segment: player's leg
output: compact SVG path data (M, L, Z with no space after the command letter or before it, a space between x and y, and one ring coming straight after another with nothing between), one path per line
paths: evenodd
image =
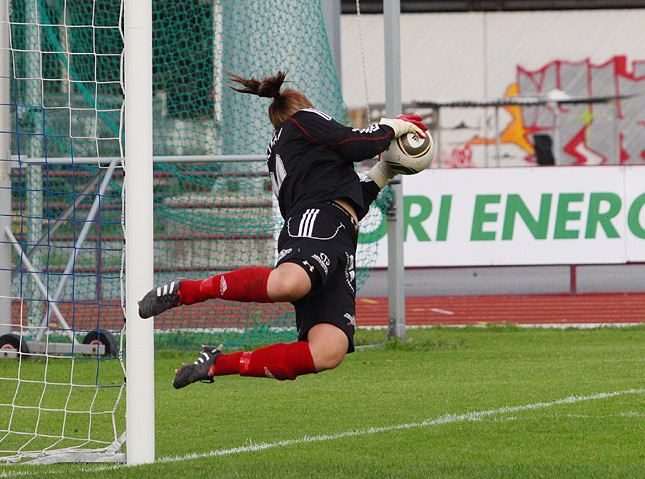
M296 301L308 293L311 288L311 283L309 277L302 267L292 263L282 263L277 268L253 267L236 270L201 280L175 280L154 289L147 293L139 304L139 313L142 318L154 316L179 305L188 305L216 298L234 301L263 303L281 301Z
M173 385L178 389L197 381L211 381L214 376L237 374L242 376L274 378L280 380L293 380L298 376L317 372L307 341L298 341L291 343L279 343L247 352L239 352L228 354L222 354L217 348L205 347L197 361L184 366L177 372Z
M213 375L239 374L243 376L276 378L280 380L293 379L301 375L319 372L337 367L343 360L348 349L348 338L342 330L332 324L321 323L312 327L309 331L307 339L286 344L280 343L257 349L253 351L220 356L214 363Z
M247 352L238 352L230 354L223 354L217 348L204 347L197 361L189 365L185 365L177 372L173 385L178 389L198 381L212 381L214 376L237 374L242 376L274 378L280 380L293 380L300 375L315 373L334 368L341 364L348 349L349 342L346 333L332 324L322 323L314 326L309 330L308 340L286 344L280 343Z
M237 270L200 280L176 279L166 284L149 291L139 303L139 314L142 318L146 318L157 315L167 310L180 305L188 305L204 301L213 298L219 298L247 302L271 302L267 294L267 281L273 269L262 267L251 267Z
M214 362L215 368L210 372L214 375L240 374L244 376L277 378L281 380L288 379L292 380L301 375L332 369L340 365L348 349L348 339L345 333L336 326L326 323L316 325L310 329L307 340L285 344L280 343L257 349L253 351L223 355Z
M304 271L302 267L291 263L283 263L275 268L255 267L240 269L197 281L186 280L181 282L180 287L181 304L188 305L216 298L233 301L246 302L257 302L264 303L269 302L296 301L308 293L311 286L308 275Z
M326 281L320 279L325 270L303 268L304 263L319 266L323 263L309 256L299 256L307 251L307 243L301 243L298 254L293 256L285 255L284 259L294 262L281 263L277 270L286 271L297 268L309 275L309 282L317 286L304 297L294 303L299 342L287 344L276 344L249 352L241 352L223 355L217 350L206 348L196 363L185 366L178 372L174 384L178 389L198 380L208 380L215 376L233 374L281 379L294 379L298 376L334 368L341 364L346 353L354 350L353 339L355 328L355 277L354 273L355 231L349 236L347 227L339 231L345 232L336 243L317 244L314 254L327 259L324 263L326 267ZM272 277L279 280L279 273ZM288 277L298 277L297 273Z

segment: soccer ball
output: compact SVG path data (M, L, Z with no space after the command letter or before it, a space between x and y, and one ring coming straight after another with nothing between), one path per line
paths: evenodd
M380 159L392 170L398 174L409 175L416 174L429 167L434 157L434 142L432 137L428 131L424 131L425 138L421 138L417 133L408 133L400 137L393 140L389 148L380 155Z

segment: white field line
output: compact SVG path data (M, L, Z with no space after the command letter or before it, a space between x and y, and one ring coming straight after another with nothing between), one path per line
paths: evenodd
M434 419L430 419L420 422L356 430L328 435L305 436L301 438L268 443L251 444L228 449L223 449L202 453L193 453L181 456L173 456L156 459L156 463L172 463L204 458L230 455L264 450L281 447L370 435L393 431L434 426L464 422L472 422L481 421L492 416L523 411L542 409L560 405L565 405L594 400L605 399L631 394L641 394L645 393L645 388L634 389L583 396L570 396L566 398L552 401L516 406L510 406L462 414L447 414ZM39 474L43 471L6 471L0 472L0 478L7 478ZM78 473L118 469L129 466L121 465L111 465L94 468L80 468ZM633 413L626 413L624 417L634 417ZM57 474L58 471L48 471L48 474ZM60 471L61 474L69 471Z
M393 431L441 425L462 422L470 422L479 421L490 416L509 413L546 408L559 405L572 404L585 401L610 398L628 394L641 394L645 392L644 388L607 393L602 393L586 396L572 396L562 399L549 402L543 402L520 406L505 407L457 415L449 414L420 422L350 431L329 435L306 436L302 438L269 443L251 444L234 448L211 451L206 453L200 453L162 458L158 459L157 462L175 462L200 458L219 456L258 451L280 447L309 443L341 439L351 437L363 436Z
M445 328L483 328L499 326L511 326L519 328L533 328L556 329L601 329L627 327L634 327L641 326L645 323L641 322L630 322L628 323L483 323L461 324L440 324L418 325L407 326L408 329L422 329ZM358 329L373 330L384 330L389 327L386 325L380 325L372 326L358 325Z

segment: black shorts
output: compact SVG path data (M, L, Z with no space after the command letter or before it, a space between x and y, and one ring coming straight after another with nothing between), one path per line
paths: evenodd
M312 288L309 294L294 303L299 341L307 340L309 330L316 324L329 323L338 327L347 335L349 343L348 352L354 352L356 277L355 261L358 235L358 229L354 220L346 210L331 201L313 205L304 211L289 217L285 223L278 240L278 265L287 262L298 264L304 268L311 280Z

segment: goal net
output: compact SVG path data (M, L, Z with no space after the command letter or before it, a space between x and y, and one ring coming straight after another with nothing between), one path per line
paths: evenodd
M0 2L1 51L0 80L0 259L0 456L5 462L67 460L123 460L119 452L124 422L124 373L119 354L123 326L120 285L123 234L121 223L122 92L120 68L123 47L119 1L79 2L15 0Z
M123 173L124 131L137 125L124 125L124 52L123 0L0 0L0 271L0 460L4 462L123 461L125 432L124 283ZM201 278L244 266L273 266L276 257L274 239L281 225L271 193L263 155L272 133L265 100L229 90L225 72L257 77L288 70L289 86L305 92L316 107L349 124L328 46L319 0L154 0L153 9L154 283L160 284L174 278ZM296 339L292 306L281 304L258 305L215 301L171 311L154 319L156 348L193 348L210 343L233 349ZM375 251L362 249L359 264L369 268Z

